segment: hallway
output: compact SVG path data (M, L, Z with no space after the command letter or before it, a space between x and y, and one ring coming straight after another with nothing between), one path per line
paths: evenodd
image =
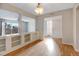
M41 42L32 47L27 49L27 50L22 51L22 52L16 55L20 56L59 56L59 54L60 56L59 51L60 53L59 48L55 41L51 38L45 38L44 41Z

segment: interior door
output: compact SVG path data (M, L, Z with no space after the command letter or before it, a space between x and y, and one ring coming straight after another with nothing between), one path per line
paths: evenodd
M44 36L52 36L52 18L50 17L46 18L44 20Z
M52 36L52 27L53 23L52 25L52 20L48 20L47 23L47 36Z

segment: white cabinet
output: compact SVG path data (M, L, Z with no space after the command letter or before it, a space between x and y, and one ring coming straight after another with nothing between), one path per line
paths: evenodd
M40 35L39 32L29 32L31 33L22 34L24 35L17 34L5 35L7 36L0 37L0 55L4 55L10 52L22 47L36 40L40 39L39 36ZM22 38L23 35L24 38ZM22 42L23 41L25 42Z
M6 39L4 38L0 38L0 52L7 50L6 49Z

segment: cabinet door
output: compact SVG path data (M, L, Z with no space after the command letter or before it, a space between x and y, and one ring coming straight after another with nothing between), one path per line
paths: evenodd
M6 49L6 39L0 39L0 52L7 50Z
M13 36L11 40L12 44L12 48L13 47L17 46L21 44L21 36L14 36L14 38Z
M23 41L28 42L31 40L30 35L31 34L25 34L24 38L25 40Z

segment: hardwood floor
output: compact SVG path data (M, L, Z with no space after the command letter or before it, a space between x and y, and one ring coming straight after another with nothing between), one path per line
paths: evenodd
M79 52L76 52L73 47L72 45L62 44L62 40L58 38L59 39L55 39L55 41L58 45L61 53L61 56L79 56Z
M22 53L16 55L21 56L57 56L55 55L59 56L60 54L59 48L58 45L54 42L55 41L51 39L53 38L45 38L44 41L39 42L39 43L32 47L28 49L23 51Z
M15 54L13 54L10 53L6 55L11 55L14 56L12 55L21 56L78 56L79 54L79 53L75 51L73 47L71 45L63 44L62 43L62 39L60 38L61 39L57 38L59 39L55 38L53 39L51 38L44 38L44 40L42 41L37 41L31 44L29 44L29 45L22 48L20 48L22 49L18 51L20 52L14 52L16 53L12 52Z
M21 53L29 48L30 48L39 43L40 41L41 43L41 40L37 40L33 42L28 44L29 45L26 45L18 49L7 54L4 56L16 56L16 55Z

